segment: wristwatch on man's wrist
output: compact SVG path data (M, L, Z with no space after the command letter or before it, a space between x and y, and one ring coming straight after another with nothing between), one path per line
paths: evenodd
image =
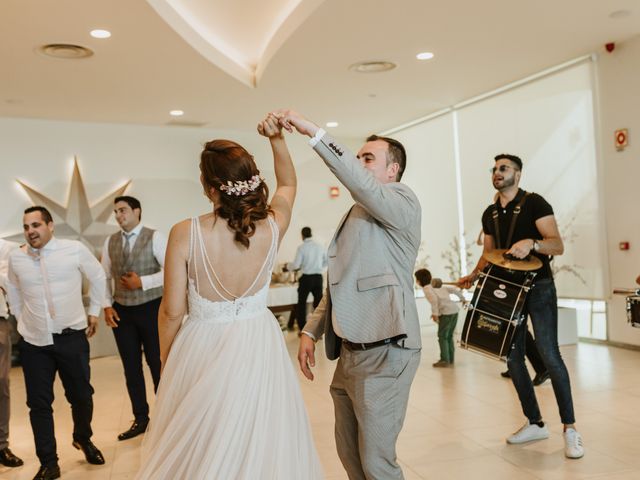
M538 252L540 248L540 244L539 240L535 239L533 239L533 250L536 252Z

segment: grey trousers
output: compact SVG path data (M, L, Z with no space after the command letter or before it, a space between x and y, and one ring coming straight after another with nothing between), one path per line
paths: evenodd
M405 418L410 388L420 361L420 350L405 349L392 344L367 350L351 350L343 345L330 388L335 410L335 437L338 454L350 480L400 480L404 478L396 457L396 442Z
M11 365L11 325L8 319L0 317L0 450L8 447L10 403L9 377Z

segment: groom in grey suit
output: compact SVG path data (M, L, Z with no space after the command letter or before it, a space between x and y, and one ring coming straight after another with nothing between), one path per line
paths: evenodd
M396 442L405 417L410 388L420 360L420 329L413 288L413 270L420 242L421 207L414 191L399 182L406 165L406 155L402 144L390 138L371 136L356 156L340 145L316 125L294 112L283 110L276 113L285 129L298 131L311 137L310 144L340 181L349 191L356 202L341 221L328 249L328 289L321 302L310 317L302 333L298 356L301 369L306 377L313 380L311 369L315 364L315 342L324 334L327 357L338 361L330 389L335 409L335 436L339 456L351 480L388 480L404 478L396 457Z

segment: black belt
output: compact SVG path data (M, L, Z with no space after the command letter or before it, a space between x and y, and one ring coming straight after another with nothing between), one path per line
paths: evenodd
M54 333L51 335L55 337L59 336L63 336L70 335L80 332L84 332L84 330L80 329L65 328L59 333Z
M356 343L343 339L342 342L347 348L355 350L366 350L394 343L407 337L407 335L402 334L396 336L385 339L379 341L367 343Z

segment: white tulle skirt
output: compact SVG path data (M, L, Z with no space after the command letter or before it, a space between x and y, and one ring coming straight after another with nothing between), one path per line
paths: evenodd
M266 309L251 318L222 323L188 319L176 336L160 383L150 425L142 445L141 467L136 478L152 480L315 480L323 477L296 375L278 325L272 314Z

